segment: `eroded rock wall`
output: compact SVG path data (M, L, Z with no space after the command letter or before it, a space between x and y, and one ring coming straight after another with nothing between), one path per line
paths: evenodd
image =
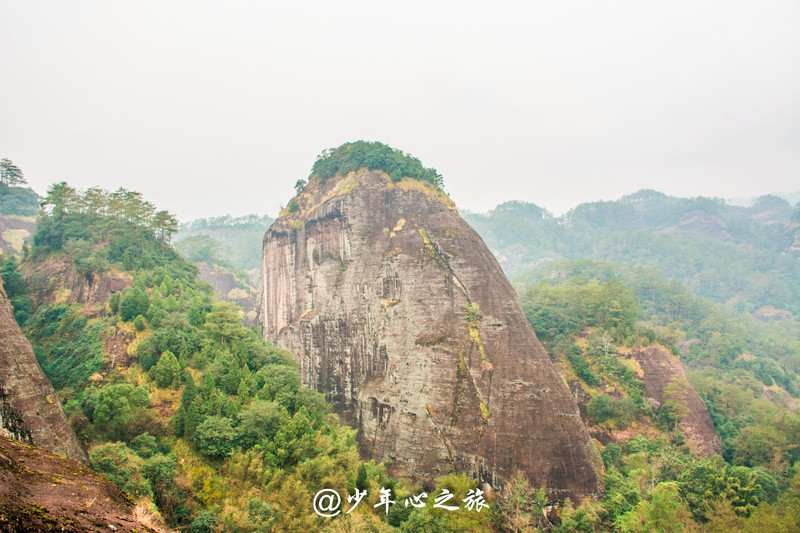
M26 441L74 460L87 463L87 458L66 418L58 397L49 381L44 375L36 359L30 344L22 333L13 316L12 309L0 282L0 416L2 420L0 432L5 435Z
M224 268L213 264L201 262L196 264L199 268L199 277L210 284L215 294L219 299L235 303L242 308L241 315L244 326L248 328L253 325L256 317L256 288L248 283L240 283L232 273Z
M335 181L311 185L295 199L299 209L278 219L265 235L258 316L266 338L296 354L305 383L324 393L344 422L356 428L362 455L380 461L390 461L393 474L410 476L427 483L451 471L465 472L498 486L518 469L526 473L534 487L546 486L557 495L580 497L601 490L597 461L593 460L588 436L574 401L533 332L504 273L479 236L461 219L451 201L442 193L417 182L391 183L384 173L362 171Z
M67 257L58 257L33 264L25 264L21 270L31 290L31 294L37 306L47 302L53 302L78 303L82 305L86 314L90 316L97 316L105 313L107 304L112 294L123 290L133 283L130 274L118 272L107 272L100 274L93 273L85 276L77 273L71 259Z

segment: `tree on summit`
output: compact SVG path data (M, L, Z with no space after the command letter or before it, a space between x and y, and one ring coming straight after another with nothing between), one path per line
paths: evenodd
M26 184L26 181L20 168L14 164L9 158L0 159L0 184L6 187Z
M438 188L443 188L443 178L435 169L424 167L418 158L379 142L356 141L323 151L318 157L312 169L312 176L316 176L323 181L335 175L345 175L363 168L384 171L394 183L404 178L408 178L430 183Z

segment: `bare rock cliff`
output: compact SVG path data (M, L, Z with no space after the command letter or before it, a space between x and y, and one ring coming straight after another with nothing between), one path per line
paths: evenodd
M391 473L410 476L427 484L449 471L465 472L498 486L518 469L525 472L534 486L546 486L559 496L581 497L602 490L589 439L575 402L525 318L515 294L500 267L479 236L461 219L451 201L441 191L418 181L391 182L383 172L363 171L309 186L292 202L293 209L274 223L265 236L260 286L259 321L267 338L296 354L305 383L324 393L344 422L356 428L362 456L391 462Z
M676 399L684 403L688 410L688 414L681 419L680 424L681 429L692 452L699 456L708 456L722 453L721 441L715 430L711 417L703 400L691 385L687 382L683 367L679 359L667 350L657 346L652 346L645 349L636 349L631 352L632 357L638 362L644 373L643 381L645 396L653 400L659 406L665 402L665 391L673 380L679 380L683 385L679 390L682 394Z
M0 282L0 434L26 441L79 462L88 463L87 458L66 418L58 397L49 381L44 375L36 359L30 344L21 331L14 318L10 304Z

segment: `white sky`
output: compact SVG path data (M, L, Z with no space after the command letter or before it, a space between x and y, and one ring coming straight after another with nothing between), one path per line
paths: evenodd
M79 187L131 188L184 220L224 214L274 214L292 196L295 180L306 177L319 151L354 139L379 140L414 155L443 174L447 190L460 207L481 212L510 199L531 201L559 214L581 202L616 198L644 187L675 195L747 196L800 190L800 1L577 1L505 2L433 1L157 2L0 0L0 157L11 157L40 195L53 181L66 180Z

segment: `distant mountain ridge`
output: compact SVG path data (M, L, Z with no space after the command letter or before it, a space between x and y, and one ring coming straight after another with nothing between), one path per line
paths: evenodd
M719 302L755 308L771 302L796 314L800 313L800 263L791 254L797 229L792 207L786 199L771 195L761 196L748 207L730 205L720 198L677 198L652 190L642 190L617 200L581 204L561 217L555 217L538 205L517 201L504 203L485 214L465 213L464 217L486 241L508 274L512 275L554 260L585 258L658 267L668 277L677 279L688 285L695 293Z
M185 256L189 256L200 247L212 245L214 257L193 258L186 257L190 260L216 263L220 262L225 266L230 266L248 273L254 281L260 267L261 255L261 243L266 231L274 219L266 215L253 215L235 217L230 215L198 219L182 224L175 238L178 250ZM204 236L213 239L213 243L196 239L194 243L188 238ZM184 246L179 245L184 240Z

